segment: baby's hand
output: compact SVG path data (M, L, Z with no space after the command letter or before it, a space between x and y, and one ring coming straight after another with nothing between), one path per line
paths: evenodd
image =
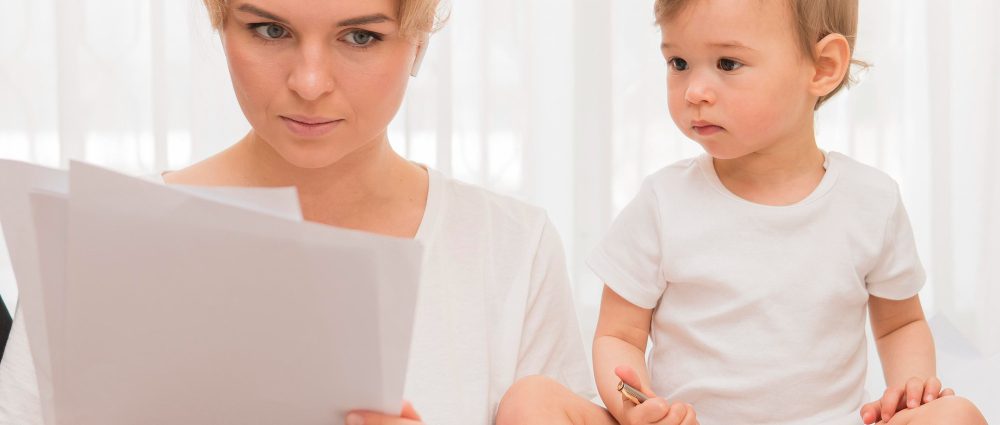
M888 422L895 413L905 409L911 409L930 402L938 398L955 395L952 389L942 389L942 385L939 379L935 377L927 379L913 377L903 385L887 388L881 399L873 401L862 406L860 413L865 424L872 424L878 421Z
M642 386L639 378L632 368L625 366L619 366L615 371L617 376L627 384L638 389L649 398L638 406L623 398L622 413L624 420L621 425L698 425L694 408L689 404L678 402L670 402L663 398L658 397L648 388Z

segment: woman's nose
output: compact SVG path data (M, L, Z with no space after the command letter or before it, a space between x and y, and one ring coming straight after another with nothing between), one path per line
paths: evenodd
M328 46L303 46L297 63L288 78L288 87L300 97L307 101L315 101L332 92L335 88L334 67L332 55L328 50Z

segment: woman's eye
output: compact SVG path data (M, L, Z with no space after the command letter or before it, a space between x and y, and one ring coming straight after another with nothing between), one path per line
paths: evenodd
M721 70L729 72L730 71L734 71L744 66L743 64L734 60L730 59L720 59L717 66Z
M378 34L367 31L356 30L351 32L346 35L345 40L350 44L359 47L363 47L368 46L381 39Z
M677 71L682 71L686 70L688 66L687 62L683 59L679 58L671 58L667 61L669 66Z
M260 36L266 39L270 40L274 40L282 38L287 35L287 30L281 26L276 24L260 24L253 27L253 30Z

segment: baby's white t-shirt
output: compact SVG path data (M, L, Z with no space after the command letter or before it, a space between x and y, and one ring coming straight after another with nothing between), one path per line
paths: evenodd
M613 291L637 306L653 310L648 363L653 390L660 396L693 404L702 424L859 424L867 364L865 325L868 295L895 300L911 298L923 286L925 275L917 255L911 227L896 184L889 176L839 153L826 154L826 173L817 188L805 199L791 206L766 206L747 201L728 191L717 177L711 156L705 155L673 164L648 177L635 199L620 213L603 241L588 260L589 266Z
M415 239L424 245L423 272L417 300L404 394L428 425L492 424L502 396L517 379L530 375L546 375L587 399L595 394L592 374L585 353L560 238L544 210L447 177L430 168L427 206ZM36 376L21 315L17 315L6 355L0 363L0 424L41 425L42 421Z

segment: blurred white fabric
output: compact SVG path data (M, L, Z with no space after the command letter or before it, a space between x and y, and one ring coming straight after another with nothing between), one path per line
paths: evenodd
M450 21L434 38L423 70L412 82L404 107L391 127L390 140L402 153L451 175L546 207L565 241L585 334L593 331L601 286L581 262L616 214L635 193L645 174L701 150L677 131L667 113L663 61L658 51L659 35L652 18L652 1L572 0L457 0L450 2ZM1000 204L1000 183L989 167L1000 159L1000 40L1000 3L990 0L862 0L857 57L875 64L856 88L835 98L819 112L819 144L885 170L900 182L930 281L922 294L927 310L945 317L984 356L1000 352ZM76 158L137 174L182 167L227 147L248 129L233 95L219 41L209 25L200 0L6 0L5 41L0 48L0 156L57 166ZM14 293L5 254L0 256L0 294Z

